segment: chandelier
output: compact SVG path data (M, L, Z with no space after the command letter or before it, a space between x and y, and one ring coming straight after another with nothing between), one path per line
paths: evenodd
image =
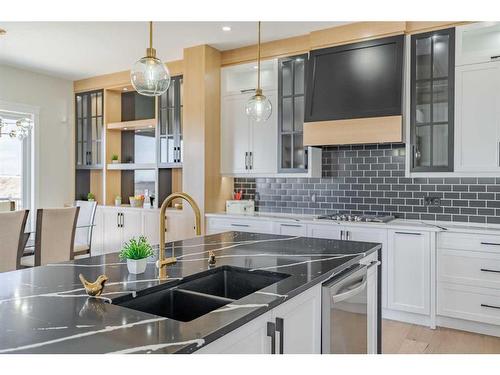
M12 130L7 130L7 126L12 125L13 124L8 124L5 120L0 117L0 138L3 135L7 135L11 138L16 138L20 140L24 139L29 135L31 130L33 127L33 121L27 118L19 119L15 121L15 126Z

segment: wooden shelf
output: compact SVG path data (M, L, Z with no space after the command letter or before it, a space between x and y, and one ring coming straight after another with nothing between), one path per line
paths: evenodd
M156 169L157 167L155 163L111 163L107 164L107 169L110 170L143 170Z
M133 121L115 122L107 124L107 129L112 130L127 130L148 129L152 129L156 127L157 121L155 117L151 119L137 120Z
M103 166L101 165L76 165L75 169L78 170L102 170L103 168Z

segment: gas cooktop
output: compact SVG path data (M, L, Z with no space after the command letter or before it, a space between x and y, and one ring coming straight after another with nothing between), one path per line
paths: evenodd
M324 220L340 221L359 222L369 222L382 223L386 223L395 219L395 217L391 215L361 215L339 214L333 214L331 215L325 215L317 216L317 219Z

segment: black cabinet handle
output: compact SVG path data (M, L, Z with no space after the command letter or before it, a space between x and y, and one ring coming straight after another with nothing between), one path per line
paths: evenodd
M246 170L250 169L247 167L249 167L248 160L248 152L245 152L245 168Z
M491 56L491 58L492 60L500 58L500 55L494 55L496 56Z
M495 306L487 304L482 304L479 306L483 307L495 309L499 309L500 311L500 306Z
M251 152L249 152L249 168L250 170L253 169L253 153Z
M280 334L279 349L279 354L284 354L284 320L281 318L276 318L276 331Z
M500 273L500 270L496 270L481 268L480 271L485 272L496 273Z
M253 88L249 89L241 89L240 92L241 93L255 92L256 90Z
M117 213L117 227L120 228L120 213Z
M231 226L238 227L250 227L250 225L246 224L236 224L232 223Z
M280 224L281 226L286 227L302 227L302 225L298 224L287 224L284 223Z
M276 354L276 328L275 324L271 322L267 322L267 336L271 338L271 354Z
M344 232L342 229L340 232L340 239L343 240Z
M481 245L496 246L500 246L500 243L485 242L481 242Z
M397 234L408 235L413 235L418 236L422 235L421 233L409 232L402 232L396 231L398 232L394 232Z

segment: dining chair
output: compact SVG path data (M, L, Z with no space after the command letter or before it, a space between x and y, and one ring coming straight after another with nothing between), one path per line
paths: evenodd
M15 201L3 200L1 201L0 202L0 212L16 211L15 210Z
M91 255L91 247L93 228L95 217L97 202L91 202L78 200L75 202L75 206L79 207L80 211L78 217L77 226L75 234L74 253L75 257L80 257L84 255Z
M21 267L31 267L72 260L74 259L74 242L76 225L80 208L78 207L71 207L67 208L61 208L37 209L34 255L21 257Z
M0 272L12 271L20 268L20 259L24 250L24 233L29 211L27 210L19 210L21 211L4 212L0 212Z

